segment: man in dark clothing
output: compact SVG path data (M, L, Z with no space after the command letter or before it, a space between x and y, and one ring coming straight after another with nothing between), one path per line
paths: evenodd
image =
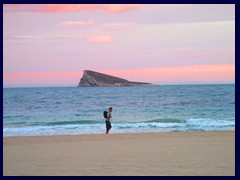
M112 118L111 111L112 113L112 107L110 107L108 113L107 114L107 118L105 118L106 120L105 119L106 125L106 134L108 134L110 129L111 129L112 126L111 125L110 119Z

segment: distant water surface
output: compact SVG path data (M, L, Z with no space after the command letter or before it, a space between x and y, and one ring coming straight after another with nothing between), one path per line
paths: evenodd
M100 87L80 88L76 87L50 88L3 88L3 136L23 136L46 135L95 134L100 134L105 132L105 124L102 112L112 106L113 108L112 117L112 128L110 133L134 133L157 132L171 132L214 131L235 130L235 85L232 84L228 85L172 85L141 87Z

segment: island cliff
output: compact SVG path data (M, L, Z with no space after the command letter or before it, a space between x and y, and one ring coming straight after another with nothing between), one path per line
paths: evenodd
M93 71L88 70L84 70L83 73L83 75L78 85L78 87L103 87L120 86L151 86L154 84L142 82L132 82L125 79L120 78L104 74Z

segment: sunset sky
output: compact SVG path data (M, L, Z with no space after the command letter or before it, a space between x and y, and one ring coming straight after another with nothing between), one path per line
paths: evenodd
M235 5L227 4L175 4L144 5L140 4L126 5L70 4L61 5L53 4L26 5L26 4L13 5L3 4L3 75L4 87L37 86L77 86L83 70L88 69L124 78L133 81L142 81L161 84L216 83L235 83Z

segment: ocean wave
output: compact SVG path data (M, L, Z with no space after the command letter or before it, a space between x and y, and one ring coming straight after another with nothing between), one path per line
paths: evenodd
M231 126L235 126L235 121L231 120L223 120L207 119L198 118L196 119L187 119L186 122L186 126L194 127L193 126L205 128L203 127L218 127Z
M130 123L112 122L113 132L126 132L124 133L131 132L144 132L149 131L147 132L155 131L159 132L166 131L206 131L231 130L235 130L235 121L227 120L202 119L201 119L188 119L184 120L168 119L157 119L149 121L134 123ZM105 123L103 122L91 120L81 120L79 121L62 121L58 122L38 123L32 124L32 126L21 127L15 128L17 127L11 127L3 128L3 132L4 136L21 136L44 135L57 135L80 134L86 134L101 133L105 131Z
M23 125L31 127L32 126L58 126L71 125L90 124L96 124L100 123L99 121L91 120L77 120L75 121L61 121L45 122L40 122L42 121L36 122L9 122L10 123L4 125L7 125L8 127L12 126L17 125Z
M7 124L10 125L8 124L12 125L24 125L28 123L26 122L14 122Z
M167 118L165 119L155 119L147 121L144 121L144 123L180 123L184 122L184 120L171 118Z
M52 126L51 125L53 126L56 125L64 125L77 124L75 125L80 124L98 124L99 122L100 121L88 120L79 120L77 121L59 121L46 123L46 125Z
M4 119L13 118L11 119L16 118L22 118L26 116L23 115L3 115L3 119Z

